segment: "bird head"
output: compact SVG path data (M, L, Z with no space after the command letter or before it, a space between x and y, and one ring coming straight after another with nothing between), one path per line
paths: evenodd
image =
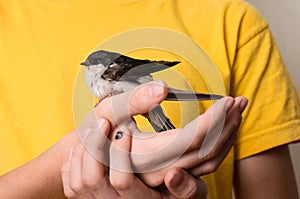
M121 54L113 52L110 52L102 50L98 50L90 54L85 61L80 64L83 65L87 67L93 65L97 65L101 64L106 67L110 65L115 60L119 57L121 56Z

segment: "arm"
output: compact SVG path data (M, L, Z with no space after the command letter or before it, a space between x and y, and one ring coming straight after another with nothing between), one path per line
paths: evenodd
M296 184L287 144L299 140L299 120L300 116L299 107L299 96L291 80L273 36L267 24L262 17L258 14L256 10L249 8L242 21L244 25L240 28L239 40L241 44L236 50L236 59L233 68L232 88L230 95L245 96L249 99L250 103L247 110L244 115L245 119L240 129L239 136L236 145L236 158L239 159L235 164L235 174L234 178L235 192L238 199L256 198L258 199L262 198L266 199L271 198L297 198Z
M64 198L61 174L61 168L63 163L68 157L70 149L72 148L80 142L77 131L73 131L62 139L41 155L28 163L0 177L0 198L27 198L25 199L42 198L47 199ZM161 102L167 94L167 90L166 87L159 86L155 86L152 84L139 89L133 97L124 99L126 106L121 107L123 113L128 113L132 116L142 112L144 113L148 111L150 107ZM103 117L110 121L112 128L118 124L114 115L115 112L109 108L111 104L111 98L107 98L101 102L96 111L98 118ZM90 124L89 120L78 128L85 128L82 126ZM145 96L145 95L150 97L142 98L137 96ZM192 176L188 176L191 181L193 181ZM170 174L166 180L171 179ZM86 126L87 129L90 126ZM184 175L188 175L186 172Z
M99 127L89 131L88 135L83 137L82 142L79 147L74 148L71 160L65 162L62 172L64 184L65 192L70 198L84 197L89 196L93 198L114 195L114 198L141 198L137 195L142 193L143 197L158 198L173 198L171 195L187 198L201 198L206 196L205 186L202 181L197 181L194 178L178 168L190 168L190 172L196 175L213 172L222 161L233 144L236 137L236 132L241 120L241 115L247 103L243 98L226 98L213 105L214 109L214 114L208 110L199 118L195 121L200 125L190 125L196 122L193 122L186 126L183 131L193 137L193 142L184 142L184 138L180 136L180 130L176 129L158 134L149 134L143 137L143 145L137 138L136 133L131 139L132 128L127 128L129 123L125 122L126 126L117 126L116 129L111 129L112 133L108 136L109 131L100 132L106 128ZM208 126L218 123L220 117L224 119L224 105L227 111L225 125L216 145L212 148L207 145L203 148L209 150L202 159L199 153L199 147L203 145L203 136L207 138L207 130ZM161 165L165 162L160 158L172 159L178 148L186 144L192 148L187 150L195 150L182 155L181 157L171 164L166 164L161 168L156 168L155 165ZM143 176L143 172L139 174L143 182L132 173L141 166L142 166L142 170L146 172L148 176ZM106 165L107 152L105 147L105 142L111 143L110 147L109 166ZM135 159L136 156L129 156L129 152L124 154L124 151L130 151L143 157L139 160ZM158 149L164 149L163 153L145 157ZM151 186L155 187L164 183L168 189L152 189ZM116 140L114 135L119 131L123 132L123 137ZM115 120L122 121L122 111L115 115ZM180 145L177 141L169 142L175 136L180 138ZM134 98L140 95L133 95L129 98L134 101ZM111 141L105 138L106 136L111 137ZM141 109L150 106L140 106ZM214 135L219 133L214 129ZM120 150L117 148L123 148L127 150ZM211 139L209 143L215 143ZM110 168L109 177L107 172ZM86 146L83 149L82 143ZM132 168L132 163L136 163ZM192 136L193 132L197 135ZM165 150L169 150L167 154ZM213 115L217 117L210 117ZM148 140L150 143L146 144ZM198 128L192 128L198 126Z
M0 177L0 198L63 198L63 193L61 177L61 167L63 162L67 159L70 148L74 147L79 141L79 137L76 130L68 135L40 156L21 167L12 171L5 175ZM109 121L113 130L121 120L123 121L122 117L130 117L137 114L148 112L153 105L161 102L167 94L167 87L151 83L141 87L130 94L119 95L117 101L125 101L126 106L123 106L116 110L110 109L114 97L104 99L96 109L97 114L97 118L104 117ZM227 152L232 145L235 138L235 133L241 120L240 112L242 112L239 106L242 100L240 98L239 103L234 105L234 98L228 98L221 103L220 112L222 113L224 109L224 102L229 102L230 107L226 107L233 113L228 115L228 121L233 116L235 122L227 122L226 128L218 140L220 147L216 147L212 148L212 153L209 151L206 157L204 157L204 161L210 163L204 164L204 168L196 168L195 173L203 171L216 169L226 154L221 153L221 156L218 155L220 150ZM202 138L207 130L199 128L196 133L197 140L201 142ZM78 129L88 129L91 127L83 125L90 125L94 121L87 119ZM203 115L198 121L203 121L203 125L207 123L206 121L210 119L208 111L205 118ZM182 161L176 166L184 169L186 165L191 168L187 161ZM170 136L172 137L173 133L168 136L162 136L161 142L168 144ZM187 160L191 161L190 155L198 157L198 150L194 149L196 153L187 154ZM167 171L173 171L171 167L170 170L162 171L162 176L166 175ZM91 119L95 119L94 114L90 114ZM194 147L199 148L199 142L197 142ZM141 98L138 96L149 96ZM225 147L228 150L221 150ZM126 98L119 99L122 96ZM183 163L187 164L182 166Z
M61 167L68 156L70 149L80 142L77 130L76 130L67 135L54 145L38 157L16 169L0 177L0 198L47 198L51 199L60 198L64 198L61 176ZM139 114L139 111L148 111L144 109L160 102L167 93L166 88L161 86L156 87L149 86L143 89L136 95L143 96L147 95L149 98L140 98L136 97L132 99L124 98L120 100L125 102L126 106L120 107L121 112L127 113L129 110L131 115ZM114 111L110 108L112 102L111 98L107 98L102 101L96 109L97 117L104 117L110 121L113 127L119 122L115 120ZM83 128L81 129L89 128L95 118L92 112L78 129ZM149 96L148 92L152 92L153 96ZM155 88L157 89L157 97L155 94Z
M30 199L38 198L52 199L61 198L65 198L63 192L60 174L62 162L66 160L69 153L69 149L76 143L79 142L77 133L73 132L66 136L52 147L44 153L35 159L20 167L0 177L0 198L16 198L23 199L32 198Z
M297 187L292 164L288 147L287 144L283 146L277 147L253 156L236 161L235 166L236 171L235 172L234 181L235 193L237 199L253 199L251 198L260 199L283 199L298 198Z

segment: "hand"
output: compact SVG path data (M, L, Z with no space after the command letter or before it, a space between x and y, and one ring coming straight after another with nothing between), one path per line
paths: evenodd
M216 103L208 110L185 127L181 129L176 129L156 134L142 133L138 131L134 122L130 117L139 114L147 113L155 104L159 104L167 94L167 88L162 82L152 82L141 86L132 91L118 95L103 99L96 108L95 113L91 113L78 129L79 134L83 137L95 127L96 117L105 117L110 121L112 130L116 128L118 124L124 126L128 134L133 134L131 150L131 157L134 168L134 172L140 173L139 177L148 185L153 187L158 186L163 183L166 172L173 168L181 168L186 169L195 176L203 175L215 171L226 156L235 141L238 128L242 119L241 114L246 107L247 101L245 98L241 97L234 99L230 97L225 98ZM99 150L92 142L84 144L92 155L100 161L104 161L96 154L102 154ZM118 165L109 165L117 169Z
M132 157L132 161L136 168L135 172L140 173L139 176L144 182L150 186L157 186L163 182L162 177L167 170L178 167L189 171L189 173L195 176L201 176L216 171L234 144L237 137L238 129L242 119L241 115L247 104L247 100L241 96L236 98L226 98L216 103L202 115L187 125L182 129L177 129L163 133L158 134L154 134L151 138L142 140L133 138Z
M110 163L120 165L119 169L109 168L100 161L96 160L84 147L82 143L78 143L72 151L71 151L69 159L64 163L62 170L62 177L65 195L70 198L121 198L125 199L138 198L146 198L153 199L157 198L161 199L166 198L206 198L207 192L205 184L199 179L193 177L183 170L179 169L172 169L166 172L164 178L165 188L158 189L154 189L147 186L131 172L126 172L132 168L129 153L132 141L130 135L124 134L121 139L113 139L112 146L109 151L110 155ZM109 132L109 126L108 122L100 118L97 122L97 130L90 131L86 139L91 139L87 141L97 140L97 147L101 153L98 157L101 156L104 160L107 155L107 148L106 146L108 139L105 139Z
M140 173L139 177L148 185L153 187L158 186L163 183L166 172L173 168L180 168L185 169L195 176L200 176L215 171L221 163L233 145L236 138L238 129L242 119L241 115L247 104L247 100L242 97L233 98L227 97L217 102L203 114L181 129L176 129L156 134L142 133L138 131L134 122L131 117L137 114L147 113L155 105L160 103L167 96L167 88L165 84L161 82L153 82L140 86L131 92L129 92L103 99L95 109L97 117L105 117L110 121L112 130L116 133L117 124L123 127L121 130L128 134L132 134L131 158L134 166L134 173ZM99 153L97 145L90 142L85 144L93 156L101 161L101 157L97 157ZM85 128L81 128L80 133L85 135ZM86 123L90 122L94 119L88 118ZM115 168L119 165L109 165Z

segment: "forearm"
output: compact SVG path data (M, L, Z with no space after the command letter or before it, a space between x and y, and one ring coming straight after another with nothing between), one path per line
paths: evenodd
M61 174L61 168L63 163L69 154L70 149L80 141L77 132L72 132L40 156L19 168L12 171L3 176L0 177L0 198L24 198L28 199L35 198L62 198L63 194ZM130 95L131 104L137 104L137 106L129 106L129 109L123 109L126 110L130 110L130 114L134 115L148 112L150 107L161 102L167 94L167 87L161 86L153 83L152 86L143 86L144 89L133 93L133 96L130 92L118 95L120 97L124 96L120 101L128 100ZM117 122L114 119L111 107L112 107L112 102L111 98L105 98L97 107L97 117L103 117L108 119L112 125L116 126ZM78 127L78 131L83 130L84 133L86 128L91 128L90 123L93 127L96 121L95 112L91 112L87 117L83 124ZM158 95L149 95L149 93L158 93ZM150 97L140 98L140 96L148 96ZM158 92L155 92L155 87ZM133 103L136 101L140 103Z
M66 136L57 143L50 148L45 152L36 158L24 165L0 177L0 198L16 198L20 199L24 198L29 199L38 198L42 198L44 199L49 198L53 199L58 198L64 198L61 177L61 166L63 162L68 157L69 151L79 140L76 132L72 132Z

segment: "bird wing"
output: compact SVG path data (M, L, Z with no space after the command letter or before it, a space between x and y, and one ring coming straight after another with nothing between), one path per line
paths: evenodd
M107 70L104 72L103 76L106 77L110 76L110 79L118 81L119 80L123 80L128 81L137 82L137 78L138 79L145 76L150 76L151 73L166 69L179 63L181 62L175 61L171 62L167 61L158 61L144 60L131 58L123 55L121 55L115 59L109 66Z

